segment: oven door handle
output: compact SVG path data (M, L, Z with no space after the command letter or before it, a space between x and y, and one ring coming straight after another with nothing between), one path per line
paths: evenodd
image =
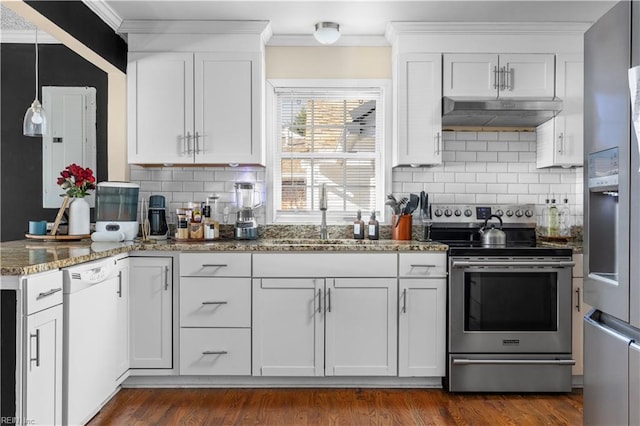
M460 267L550 267L554 268L573 267L576 263L572 261L532 261L528 262L518 261L463 261L453 260L452 265L453 268Z
M467 365L482 364L486 365L490 364L503 365L575 365L576 361L572 359L564 360L539 360L533 359L529 360L523 359L453 359L453 364L458 365Z

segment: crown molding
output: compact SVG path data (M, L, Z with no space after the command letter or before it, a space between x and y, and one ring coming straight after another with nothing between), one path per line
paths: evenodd
M268 46L286 46L321 47L326 46L321 44L314 38L312 34L307 35L275 35L268 41ZM384 36L368 36L346 35L342 35L338 41L330 45L331 47L350 46L371 46L375 47L380 46L390 46L390 44Z
M118 32L118 29L122 23L123 19L103 0L80 0L103 21L116 32Z
M502 35L560 34L569 35L582 35L593 24L589 22L388 22L385 34L386 39L393 44L399 35L441 34L456 35L464 34L485 35L493 34Z
M268 39L272 33L271 26L269 21L234 21L230 20L226 21L208 20L124 20L118 28L118 33L135 34L236 34L238 35L245 34L249 35L254 34Z
M35 30L2 30L0 37L0 43L12 43L35 44ZM39 30L38 32L38 44L61 44L61 42L52 36Z

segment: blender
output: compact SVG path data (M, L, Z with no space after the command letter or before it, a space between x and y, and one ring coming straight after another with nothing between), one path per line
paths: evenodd
M255 184L250 182L237 182L235 185L238 210L236 217L234 232L235 239L243 239L252 240L257 238L258 234L258 226L255 217L255 209L262 205L259 194L255 190Z

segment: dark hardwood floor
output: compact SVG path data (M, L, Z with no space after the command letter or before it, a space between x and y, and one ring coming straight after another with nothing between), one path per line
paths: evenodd
M570 394L450 394L442 390L422 389L123 389L90 421L89 426L106 425L475 425L582 425L582 391L577 390Z

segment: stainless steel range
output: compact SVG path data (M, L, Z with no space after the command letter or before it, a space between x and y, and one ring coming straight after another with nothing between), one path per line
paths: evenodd
M433 205L432 239L449 245L448 348L448 390L458 392L571 392L571 366L575 363L571 356L572 250L536 247L536 223L533 205L490 205L478 206L456 205ZM481 230L500 220L507 241L500 247L484 247Z

